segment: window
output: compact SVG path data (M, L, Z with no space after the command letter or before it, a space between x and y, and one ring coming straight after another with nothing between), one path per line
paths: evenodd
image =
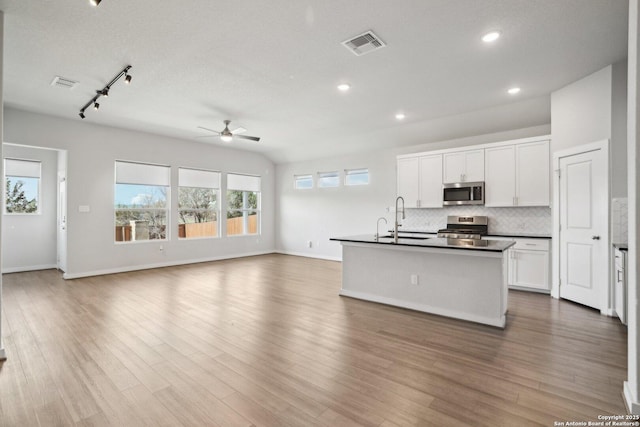
M336 172L318 172L318 187L323 188L338 187L340 180L339 174L336 170Z
M369 185L369 174L368 169L353 169L349 170L345 170L345 186L365 185Z
M312 175L294 175L294 188L297 189L311 189L313 186L313 180Z
M220 172L183 168L179 168L178 209L178 238L216 237L219 235L218 214L219 209L218 200L218 194L220 186Z
M227 236L259 234L260 195L261 179L259 176L254 176L234 174L227 174Z
M168 209L169 205L170 167L130 162L115 161L115 241L120 242L158 240L167 240L167 228L169 213Z
M41 169L41 161L11 159L7 158L4 161L5 187L5 208L4 212L7 214L36 214L40 213L40 208L39 204Z

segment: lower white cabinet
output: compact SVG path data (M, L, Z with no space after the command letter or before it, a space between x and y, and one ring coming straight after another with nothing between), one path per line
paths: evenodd
M498 238L488 237L488 239L505 240L513 240L517 243L508 250L508 282L509 288L548 293L550 292L550 240L546 239L506 238Z
M627 287L626 264L627 251L616 248L615 251L615 269L614 292L614 308L617 316L623 324L627 324Z

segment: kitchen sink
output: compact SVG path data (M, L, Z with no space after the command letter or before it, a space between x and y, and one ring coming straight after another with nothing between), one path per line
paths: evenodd
M429 237L425 237L409 236L405 236L399 235L399 239L418 240L425 240L431 238ZM380 236L380 238L394 238L394 235L382 235L384 236Z

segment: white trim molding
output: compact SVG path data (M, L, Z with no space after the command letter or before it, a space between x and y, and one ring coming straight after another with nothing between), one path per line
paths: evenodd
M23 272L43 270L52 269L56 269L58 268L57 264L47 264L43 265L28 266L16 267L12 267L2 268L2 274Z

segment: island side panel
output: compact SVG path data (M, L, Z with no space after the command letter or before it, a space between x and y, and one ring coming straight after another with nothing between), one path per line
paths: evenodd
M467 320L504 328L507 303L506 262L505 253L484 253L458 250L422 251L387 245L364 245L343 243L343 281L341 295ZM411 284L411 275L418 275L418 285Z

